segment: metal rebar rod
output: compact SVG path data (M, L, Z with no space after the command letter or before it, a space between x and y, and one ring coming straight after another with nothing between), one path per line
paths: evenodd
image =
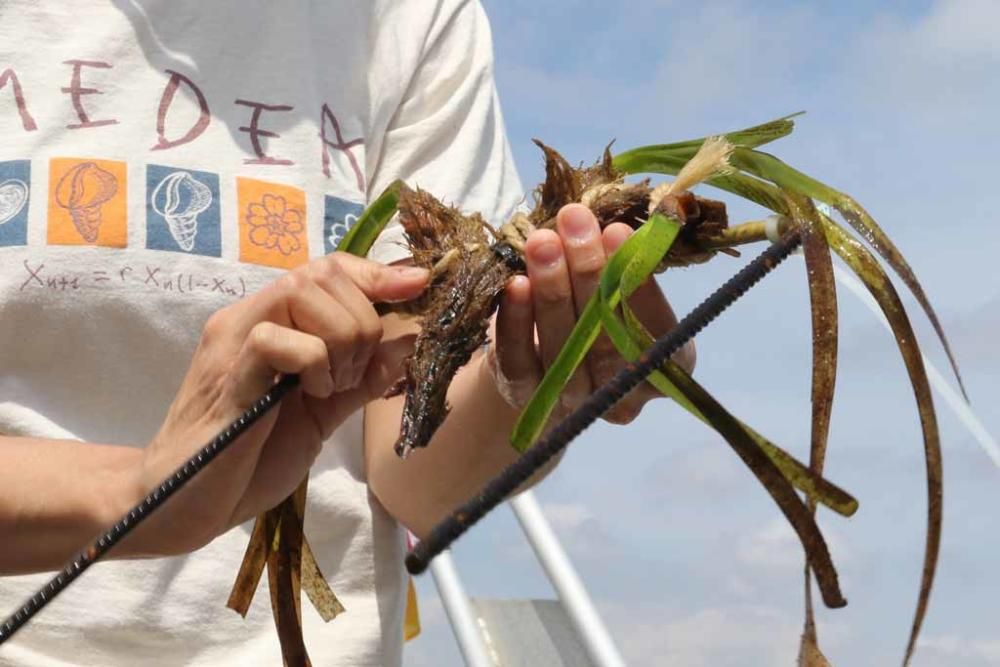
M411 575L424 572L433 558L453 543L478 521L506 499L588 427L596 421L728 307L744 294L801 244L801 237L797 230L792 230L758 256L693 310L670 331L659 339L634 362L628 364L613 378L594 392L587 400L490 482L474 497L433 528L429 535L412 549L406 557L406 566Z
M299 384L298 375L289 374L282 377L275 385L240 416L152 491L91 545L79 554L47 583L26 601L0 625L0 645L8 640L35 615L127 535L236 440L244 432L274 406L292 389Z

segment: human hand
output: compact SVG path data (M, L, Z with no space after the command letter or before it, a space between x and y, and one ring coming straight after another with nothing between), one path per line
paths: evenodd
M301 384L256 423L141 527L159 548L157 554L186 552L202 547L220 533L272 507L289 495L307 474L325 439L351 414L379 396L398 377L401 361L412 350L412 336L382 342L382 326L372 301L400 301L416 297L426 286L429 272L415 268L389 267L337 252L288 273L258 293L213 314L205 326L190 366L161 428L144 452L138 478L139 495L145 494L230 423L272 386L278 373L299 373Z
M504 292L496 322L495 344L489 347L487 362L499 391L512 406L521 408L526 405L545 372L554 361L599 282L599 278L608 258L633 232L627 224L615 223L602 230L592 212L582 204L570 204L560 209L555 230L537 230L530 235L525 244L526 275L513 278ZM560 412L566 413L576 408L597 388L609 380L626 364L606 335L602 334L591 349L585 362L571 378L560 398ZM653 279L639 288L630 299L630 307L655 337L661 335L677 324L674 312ZM624 424L633 420L647 402L662 395L646 382L634 389L604 417L609 423ZM673 359L690 372L695 365L694 344L687 344Z

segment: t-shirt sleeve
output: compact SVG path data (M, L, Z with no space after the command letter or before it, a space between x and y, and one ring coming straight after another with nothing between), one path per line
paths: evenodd
M395 179L402 179L412 187L420 187L447 203L469 212L478 211L495 226L505 222L523 200L523 192L506 136L493 74L493 52L490 28L484 11L478 1L439 2L423 54L387 127L370 180L369 197L374 199ZM369 256L377 261L389 263L409 256L401 225L394 219L377 241ZM447 5L454 6L450 12L444 10Z

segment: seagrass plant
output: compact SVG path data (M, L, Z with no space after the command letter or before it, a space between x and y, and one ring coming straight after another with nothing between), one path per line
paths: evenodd
M613 155L609 147L593 167L574 168L556 151L538 141L546 160L546 180L536 189L534 207L495 230L480 217L439 202L433 195L396 182L371 204L339 247L343 251L363 255L397 211L416 264L432 270L432 285L419 300L396 309L420 318L421 333L401 379L390 393L406 395L397 452L402 456L427 445L447 414L446 391L456 372L486 340L488 325L507 280L523 270L523 242L532 229L553 227L557 210L575 201L589 206L603 227L621 221L637 230L608 261L598 289L511 434L511 445L524 452L543 434L563 388L602 331L607 334L626 361L635 361L653 340L628 305L628 296L655 272L707 262L719 254L738 254L737 247L795 229L801 235L810 291L813 351L810 462L804 464L726 410L711 394L679 366L669 361L646 380L721 435L770 494L799 537L805 553L805 619L798 664L812 667L829 664L818 647L811 595L813 576L828 608L846 605L826 543L814 517L819 504L847 518L859 508L855 498L823 477L838 354L837 302L831 254L836 254L864 283L889 320L913 389L922 430L928 494L926 543L916 609L902 663L910 662L927 608L939 553L942 517L942 461L936 417L919 347L900 297L872 248L912 292L932 324L958 377L957 367L937 317L915 275L893 242L854 199L792 168L760 147L792 133L792 116L736 132L678 143L645 146ZM266 566L272 605L286 666L310 664L301 635L301 589L326 621L344 610L319 571L302 531L306 488L305 481L294 495L258 519L228 605L244 615ZM701 182L756 203L773 213L770 219L729 226L725 204L690 193ZM670 174L674 180L657 185L625 177L644 174ZM817 208L816 201L839 213L845 225Z

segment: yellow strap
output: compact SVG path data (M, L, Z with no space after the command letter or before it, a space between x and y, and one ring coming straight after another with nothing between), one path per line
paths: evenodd
M407 602L405 611L404 630L404 639L408 641L413 639L419 635L421 631L416 591L411 577L408 581Z

